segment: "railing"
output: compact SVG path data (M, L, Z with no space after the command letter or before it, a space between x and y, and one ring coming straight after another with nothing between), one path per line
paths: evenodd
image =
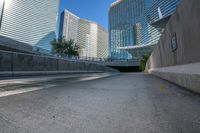
M69 60L74 60L83 61L98 62L137 62L140 60L138 59L118 59L114 58L116 59L112 58L102 58L86 57L73 56L65 55L55 54L49 53L37 53L41 55L48 56L57 58L61 58Z
M84 61L99 62L137 62L140 60L136 59L119 59L105 58L101 58L87 57L83 57L73 56L69 56L65 55L61 56L57 54L55 54L51 56L58 57L66 59L75 60Z

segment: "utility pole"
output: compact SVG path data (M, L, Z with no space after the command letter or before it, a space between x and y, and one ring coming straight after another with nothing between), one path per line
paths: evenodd
M3 18L3 16L5 5L5 0L3 0L2 11L1 11L0 24L0 30L1 30Z

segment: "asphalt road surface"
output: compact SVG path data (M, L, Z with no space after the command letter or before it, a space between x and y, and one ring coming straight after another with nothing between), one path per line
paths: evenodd
M84 75L86 79L78 77L69 78L63 77L57 77L53 79L47 79L43 82L40 78L33 80L41 82L34 82L27 79L2 81L0 85L0 93L10 92L17 92L23 88L32 91L26 92L21 92L18 94L1 95L0 100L0 133L200 133L200 96L192 93L170 83L153 76L145 74L136 74L123 74L107 77L100 74L89 76ZM33 87L38 89L31 90Z

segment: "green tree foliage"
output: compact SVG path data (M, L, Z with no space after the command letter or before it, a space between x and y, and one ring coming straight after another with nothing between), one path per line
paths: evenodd
M59 39L54 39L51 44L52 46L53 52L54 52L61 55L62 56L66 55L69 56L79 56L79 47L75 42L74 44L74 40L65 41L65 39L61 38L57 38Z
M143 55L140 61L140 70L143 71L145 70L146 64L150 56L150 53L146 55Z

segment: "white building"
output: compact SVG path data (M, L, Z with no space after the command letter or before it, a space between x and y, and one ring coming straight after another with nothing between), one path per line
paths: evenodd
M60 36L64 37L65 40L68 40L72 39L77 43L80 48L80 49L79 53L80 57L86 57L103 58L107 58L108 56L108 35L107 31L98 25L97 23L89 21L89 20L82 19L73 14L66 10L62 13L60 25Z
M103 58L107 58L108 56L108 35L107 31L94 22L89 21L84 19L80 19L79 21L78 34L78 45L79 45L81 49L80 50L80 56L86 57Z
M77 43L78 25L79 17L78 17L67 10L64 10L61 15L60 27L59 36L63 37L64 39L68 41L69 40L71 39L75 41L75 43Z
M56 36L57 16L58 10L59 0L4 0L0 0L0 16L3 16L1 23L0 35L3 36L10 38L14 40L29 44L46 50L51 50L51 42ZM4 12L2 12L3 4L4 1L5 1Z
M108 32L103 28L99 26L98 27L98 42L97 53L97 57L104 58L108 58Z

